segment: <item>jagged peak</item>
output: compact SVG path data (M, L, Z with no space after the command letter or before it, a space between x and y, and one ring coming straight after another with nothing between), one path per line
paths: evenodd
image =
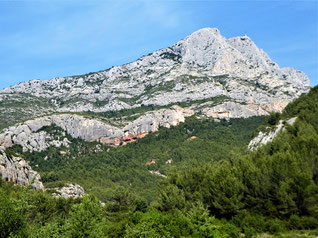
M97 72L71 77L56 78L46 81L34 80L0 90L0 95L12 93L27 93L36 96L53 99L54 111L56 106L61 110L84 111L102 111L126 109L131 107L130 102L138 95L142 95L148 85L155 86L170 80L177 80L180 75L200 75L204 77L208 75L228 75L239 78L261 78L263 84L275 85L276 87L284 85L286 81L294 83L292 89L288 88L289 92L299 87L301 90L309 85L307 76L287 69L282 70L276 63L272 61L264 51L256 46L249 36L241 36L225 39L217 28L201 28L170 47L159 50L130 63ZM163 105L172 100L176 100L174 95L174 99L152 95L153 99L149 96L143 96L140 100L143 104L155 101ZM92 103L88 104L76 99L77 104L70 104L71 99L79 97ZM102 102L104 106L95 106ZM180 90L180 98L184 98ZM195 98L200 97L199 93Z
M194 32L187 37L189 37L197 35L221 35L220 31L218 30L220 29L207 27L206 28L202 28Z
M219 30L216 28L203 28L194 32L188 36L183 40L180 41L176 44L181 43L183 43L188 42L200 40L201 42L205 42L210 41L215 39L219 39L226 40L221 34Z
M241 51L243 48L246 49L248 48L251 49L258 51L261 50L261 49L257 47L257 46L254 42L249 36L245 35L244 36L240 36L229 38L227 41L231 46Z
M261 65L266 70L270 70L275 69L275 70L279 69L279 67L276 63L272 61L268 55L251 40L250 37L246 36L239 36L231 38L230 37L227 41L232 47L236 49L249 60L251 60L254 64L259 65Z
M172 46L173 50L182 56L182 62L192 65L202 65L200 66L209 65L213 65L219 56L222 55L223 50L229 47L226 38L223 37L220 32L217 28L203 28L198 30L179 42Z
M245 35L243 36L238 36L227 39L230 41L234 40L247 41L252 41L253 42L249 36Z

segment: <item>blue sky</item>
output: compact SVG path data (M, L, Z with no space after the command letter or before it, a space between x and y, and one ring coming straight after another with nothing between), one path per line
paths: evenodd
M158 49L167 47L197 30L204 27L217 27L226 38L246 34L276 62L282 67L293 67L303 71L307 74L313 86L318 84L318 1L291 1L286 0L274 1L223 1L151 0L130 1L118 0L114 1L80 0L0 0L0 89L20 82L35 79L49 79L53 77L75 75L101 70L116 65L127 63Z

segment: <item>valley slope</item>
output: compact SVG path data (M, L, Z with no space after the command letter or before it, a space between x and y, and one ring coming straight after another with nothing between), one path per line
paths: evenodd
M75 199L55 198L41 191L35 191L0 181L0 237L6 237L14 235L20 237L159 237L286 237L317 237L318 231L318 175L318 85L308 93L287 106L282 113L272 114L265 120L259 117L215 121L211 119L204 120L189 116L184 123L170 129L164 128L126 146L112 148L78 139L71 142L66 154L62 155L58 147L50 147L48 151L22 153L22 147L15 146L10 149L11 153L20 153L40 170L47 185L64 181L60 179L75 179L89 188L89 194L94 194L103 199L104 203L90 195ZM257 131L275 130L281 121L285 129L280 130L272 140L253 151L247 150L247 143L258 125L263 124ZM146 173L147 169L169 174L165 178L155 174ZM50 127L47 131L58 131L58 128ZM43 159L43 155L51 158ZM289 124L291 118L296 118ZM77 158L72 157L76 152Z

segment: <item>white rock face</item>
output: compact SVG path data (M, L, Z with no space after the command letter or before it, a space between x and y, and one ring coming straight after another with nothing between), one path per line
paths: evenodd
M192 110L188 109L184 109L178 106L174 106L169 109L162 109L157 111L149 112L132 122L128 124L123 128L118 128L107 124L96 119L91 119L76 115L70 114L61 114L42 117L27 121L24 123L13 126L3 131L0 135L0 143L5 147L10 147L16 144L22 146L24 151L41 151L45 150L50 146L54 146L58 147L62 146L68 146L70 143L66 137L66 133L74 138L79 138L88 141L97 141L102 143L119 145L119 144L123 139L128 140L139 135L156 131L161 127L166 127L175 126L185 121L185 118L194 114ZM44 130L40 130L48 126L52 126L53 125L63 129L62 135L54 136Z
M4 147L0 147L0 175L4 180L13 182L16 184L23 185L25 186L31 184L32 188L40 190L44 190L44 186L40 180L40 175L29 166L28 162L21 158L8 155L5 153L5 149Z
M149 170L149 173L159 176L165 178L167 178L167 176L163 174L160 173L160 171Z
M230 102L225 102L225 103L215 106L211 108L206 108L202 111L206 116L220 119L224 118L228 119L229 118L236 118L247 117L256 116L267 115L267 111L266 111L259 106L254 104L243 105L238 103Z
M259 136L257 136L251 140L248 146L249 149L251 150L255 150L260 147L260 146L265 145L273 140L281 130L284 130L284 125L282 120L280 120L278 124L273 130L265 131L266 132L260 131L258 135ZM297 118L295 117L285 121L290 125L291 125L295 122Z
M80 112L87 111L98 112L113 111L138 107L142 105L170 105L174 103L211 99L222 96L234 103L229 104L219 101L219 107L215 109L215 105L207 104L204 114L221 116L216 112L221 109L231 117L237 117L241 110L242 117L267 114L273 111L281 111L288 103L309 90L309 80L305 74L292 68L280 68L263 50L259 49L251 39L246 36L227 39L222 36L217 28L204 28L190 35L170 47L156 51L131 63L106 70L79 76L56 78L49 80L33 80L0 90L0 101L4 104L10 100L28 95L38 99L36 110L28 109L35 115L42 115L47 110L63 112ZM12 107L0 107L4 115L15 115L20 109ZM45 106L39 104L45 99L49 105Z
M0 90L0 130L6 128L0 134L0 148L7 148L17 144L22 146L24 151L44 151L50 146L68 146L70 142L66 136L115 145L124 144L142 137L148 133L157 131L161 127L175 126L193 114L202 114L208 117L221 118L233 118L266 115L274 111L282 111L287 104L309 90L309 80L304 73L292 68L281 68L247 36L225 39L216 28L205 28L195 32L184 39L167 48L156 51L131 63L93 73L77 76L54 78L50 80L32 80ZM27 184L35 177L34 187L43 189L40 177L20 158L10 158L0 149L0 171L3 178L22 184ZM114 125L107 122L72 114L69 112L103 112L137 108L150 105L167 107L156 111L150 111L122 125ZM282 126L278 125L274 132L259 134L248 146L252 150L274 138ZM60 192L74 194L82 190L73 185ZM44 128L55 126L62 129L57 134L48 133ZM170 106L181 102L187 105L183 108L176 106ZM157 171L152 172L157 175Z
M76 198L83 197L85 193L84 189L79 185L77 184L68 184L67 186L60 188L56 188L54 189L58 192L56 193L51 194L56 197L60 197L67 198L71 197Z
M178 106L173 106L169 109L163 109L156 111L150 112L143 116L130 123L123 128L124 135L127 136L143 134L143 133L156 132L160 127L164 127L169 128L172 126L177 126L180 122L184 122L186 117L192 116L195 113L189 109L184 109Z

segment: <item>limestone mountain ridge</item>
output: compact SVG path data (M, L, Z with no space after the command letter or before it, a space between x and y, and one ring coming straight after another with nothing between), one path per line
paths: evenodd
M204 28L197 31L170 47L156 51L133 62L98 72L77 76L54 78L50 80L34 80L22 83L0 90L0 97L1 119L3 123L0 128L7 128L0 134L0 142L8 146L19 144L25 149L43 150L51 145L67 145L66 139L58 142L42 132L38 132L26 127L30 122L44 126L54 124L77 138L105 143L118 144L126 140L131 141L150 132L156 131L160 126L169 127L184 121L185 117L193 115L206 117L223 118L234 118L266 115L274 111L281 111L290 102L309 90L309 80L304 73L292 68L280 68L263 50L259 49L249 37L244 36L227 39L221 35L219 30L215 28ZM133 114L116 116L116 112L134 111L139 109L145 109ZM110 116L104 122L103 113L114 112L115 116ZM70 124L66 117L81 123ZM86 116L87 112L95 116L91 118ZM48 125L41 122L50 121ZM78 113L86 115L73 115ZM38 131L43 127L38 126ZM180 105L177 109L174 105Z

